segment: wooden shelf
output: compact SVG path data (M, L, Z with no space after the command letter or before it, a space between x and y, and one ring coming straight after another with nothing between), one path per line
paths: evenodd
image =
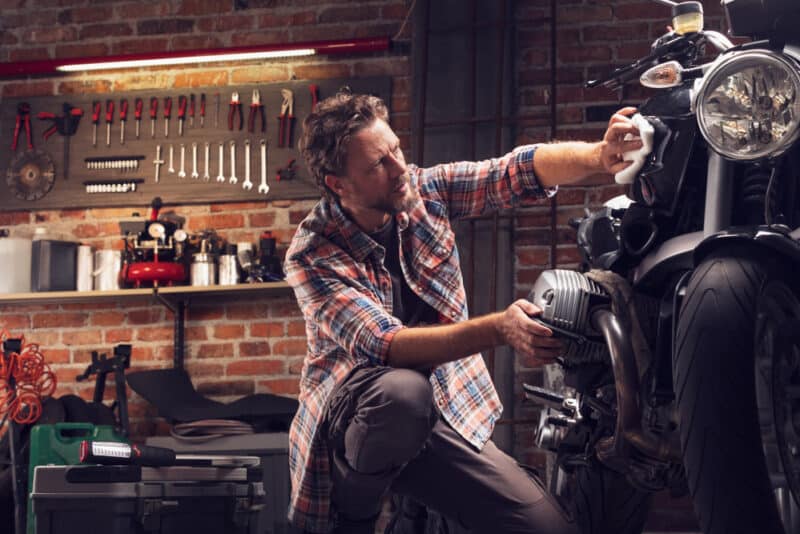
M8 304L47 304L103 302L133 299L152 298L157 294L169 300L187 300L193 297L204 298L217 296L221 297L243 295L272 296L287 296L292 294L292 290L285 281L247 284L241 284L226 286L180 286L152 288L126 289L103 291L64 291L0 294L0 306Z

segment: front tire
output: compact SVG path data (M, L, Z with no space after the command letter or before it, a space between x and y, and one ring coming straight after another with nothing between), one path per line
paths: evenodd
M706 534L785 534L780 518L764 452L755 384L755 366L757 309L765 286L770 281L790 282L789 271L773 258L755 255L751 249L721 251L706 259L692 275L680 313L676 334L674 372L684 463L690 490L701 527Z
M578 467L575 476L574 503L574 514L582 534L641 534L650 509L651 494L640 491L633 487L622 474L614 472L594 459L587 467Z

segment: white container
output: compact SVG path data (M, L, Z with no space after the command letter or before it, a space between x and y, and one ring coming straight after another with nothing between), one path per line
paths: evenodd
M3 265L3 276L0 276L0 293L26 293L31 291L31 283L32 239L17 237L0 237L0 265Z
M86 245L80 245L78 248L76 274L76 289L79 291L91 291L93 288L94 263L92 246Z
M94 279L94 289L103 291L120 289L119 280L119 275L121 268L121 252L117 250L96 250L94 257L94 269L93 273Z

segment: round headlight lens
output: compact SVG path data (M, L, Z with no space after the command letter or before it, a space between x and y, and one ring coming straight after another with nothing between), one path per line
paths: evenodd
M797 138L800 124L800 102L797 97L800 86L800 77L795 64L781 55L765 51L747 51L735 53L723 58L707 73L696 94L695 103L700 129L704 137L714 150L725 157L738 160L751 160L781 154Z

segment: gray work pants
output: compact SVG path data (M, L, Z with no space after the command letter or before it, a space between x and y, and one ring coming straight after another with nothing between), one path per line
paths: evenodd
M458 522L475 533L508 534L564 534L577 532L576 527L565 518L549 495L510 457L501 451L490 440L480 452L470 445L439 416L433 402L432 387L426 376L413 370L382 367L356 369L333 393L328 406L326 419L330 446L333 487L333 507L339 517L351 521L366 520L378 515L383 495L389 490L412 498Z

